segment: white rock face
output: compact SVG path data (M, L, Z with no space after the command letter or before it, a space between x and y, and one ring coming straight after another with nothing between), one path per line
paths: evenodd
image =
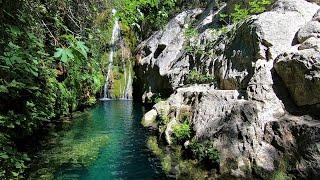
M320 22L316 21L310 21L302 27L299 31L297 37L298 35L298 40L301 44L302 43L308 39L312 37L319 38L320 38Z
M188 106L192 113L190 121L196 136L197 141L212 140L220 153L220 172L224 175L231 175L237 177L251 177L252 171L261 178L268 179L287 156L294 159L288 168L293 171L300 166L301 177L308 178L319 177L320 164L319 160L320 152L318 144L320 140L320 124L318 120L320 113L313 114L313 107L319 112L320 92L318 87L319 65L314 61L320 61L317 25L309 25L318 23L319 6L304 0L278 0L269 11L253 17L232 28L228 33L217 37L201 36L203 40L214 41L206 52L212 52L211 56L197 59L198 65L192 66L195 57L185 55L173 56L158 57L157 60L146 58L144 62L151 63L142 67L145 75L152 71L147 68L152 64L161 79L166 79L173 93L167 101L170 110L167 115L174 121L179 121L179 113L182 107ZM180 86L191 67L195 67L214 76L217 81L218 88L209 85L192 85L188 87ZM295 105L312 105L312 107L300 108ZM293 99L288 93L288 89L293 96L301 96ZM144 77L148 85L154 83ZM157 112L161 111L161 106L156 105ZM183 52L183 47L179 46L179 52ZM160 39L162 35L158 34L154 36ZM155 94L161 92L153 88ZM310 154L311 159L302 154ZM307 149L300 147L302 143ZM299 57L306 57L304 61ZM170 137L170 132L165 135ZM169 68L165 69L162 65ZM292 58L297 54L296 58Z
M317 51L320 51L320 38L310 37L301 44L298 49L300 50L309 49L313 49Z
M194 10L184 11L169 22L169 24L162 30L157 32L152 36L141 44L138 48L140 50L137 56L138 56L137 62L139 68L136 72L139 79L138 82L140 84L144 83L145 87L140 87L141 91L145 94L150 91L165 94L169 94L173 92L173 90L181 84L183 79L181 78L184 74L188 73L189 62L186 60L181 61L180 59L184 51L184 46L185 40L184 34L185 26L193 19L203 11L200 9L196 9Z
M142 120L142 125L146 127L156 127L157 125L156 119L158 114L156 110L155 111L154 109L150 111L145 114Z

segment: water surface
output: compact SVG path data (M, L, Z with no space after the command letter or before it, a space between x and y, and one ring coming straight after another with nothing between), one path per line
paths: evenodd
M78 143L83 141L87 141L92 137L103 135L108 135L108 140L106 145L99 149L99 154L88 167L80 166L69 166L61 167L59 171L55 173L54 179L70 179L93 180L124 179L166 179L158 159L155 158L147 147L146 140L148 136L148 132L139 124L143 114L143 107L130 101L103 101L93 109L74 119L74 123L69 131L73 134L72 136L71 143Z

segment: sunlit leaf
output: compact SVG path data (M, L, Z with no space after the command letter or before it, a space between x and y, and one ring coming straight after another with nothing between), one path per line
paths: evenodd
M73 55L71 50L68 48L57 48L55 53L54 56L56 58L60 58L61 61L65 63L67 63L70 59L74 59L74 55Z

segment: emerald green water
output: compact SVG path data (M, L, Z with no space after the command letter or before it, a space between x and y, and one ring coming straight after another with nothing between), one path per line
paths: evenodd
M162 171L160 163L158 159L152 155L146 144L148 133L140 124L143 113L143 107L130 101L104 101L91 110L72 120L74 122L69 129L65 132L60 140L64 144L75 147L64 150L58 149L54 151L70 151L70 155L64 156L65 159L69 158L75 154L81 154L83 157L91 159L87 165L84 163L77 163L81 160L70 160L71 162L78 161L75 163L63 163L54 174L54 179L60 179L67 180L71 179L90 180L128 179L167 179ZM102 145L98 143L88 144L95 141L94 139L98 137L104 137L108 137L107 143ZM59 153L51 153L51 156L59 156ZM93 151L92 148L98 151L92 154L87 152ZM57 157L50 161L57 161ZM48 162L50 163L55 164L55 162ZM59 152L62 153L68 152Z

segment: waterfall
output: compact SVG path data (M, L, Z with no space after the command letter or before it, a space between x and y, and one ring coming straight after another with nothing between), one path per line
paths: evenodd
M125 86L123 90L121 99L130 100L132 99L132 76L131 69L132 67L130 59L128 62L129 64L128 66L124 60L124 58L121 59L123 59L122 63L123 61L124 77ZM123 52L122 53L122 57L124 57Z
M127 99L132 99L132 71L131 67L132 69L131 61L129 61L128 75L126 79L127 79L125 92L124 94L124 98Z
M110 83L113 79L114 80L111 76L113 72L113 69L114 55L116 51L116 44L120 42L121 38L120 33L120 28L118 19L115 19L115 20L112 32L112 37L110 43L111 48L109 54L108 69L106 76L106 81L103 90L103 98L100 99L103 100L109 100L112 98L110 93L109 91L110 87ZM132 67L131 62L127 57L127 61L125 61L125 47L124 42L121 41L123 43L119 44L121 45L123 72L124 84L121 83L119 89L120 93L120 97L117 97L121 99L131 100L132 98ZM112 11L113 15L115 15L116 11L114 8ZM129 64L126 63L128 62Z
M110 42L111 48L109 54L108 70L107 72L106 81L104 87L104 95L102 99L100 100L109 100L111 97L109 93L109 87L110 75L112 71L113 65L114 51L115 53L116 47L116 42L119 40L120 36L120 28L118 19L115 19L114 25L112 33L112 37ZM112 11L113 15L115 15L116 11L114 8Z

